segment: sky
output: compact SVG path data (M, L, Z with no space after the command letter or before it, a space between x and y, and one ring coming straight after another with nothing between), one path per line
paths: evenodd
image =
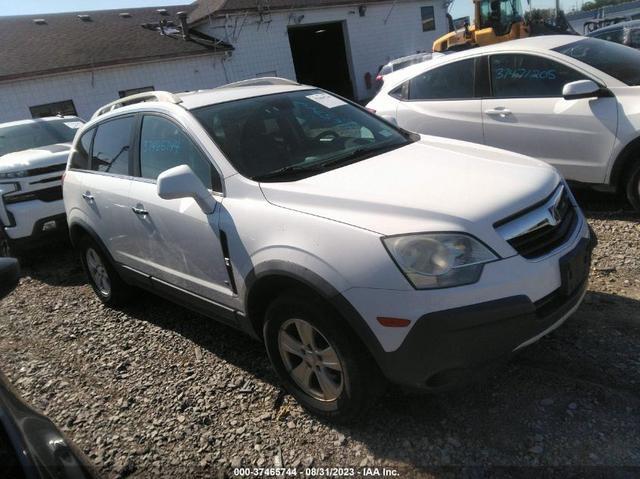
M171 5L185 3L190 3L190 0L0 0L0 16L7 15L26 15L72 11L99 10ZM473 16L472 0L454 0L451 11L454 18L465 16ZM555 0L531 0L533 8L551 8L555 6ZM561 0L561 6L567 11L580 6L583 0ZM524 9L528 8L526 0L522 0Z

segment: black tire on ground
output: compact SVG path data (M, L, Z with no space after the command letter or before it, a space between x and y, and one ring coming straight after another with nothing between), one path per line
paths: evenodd
M632 205L636 211L640 211L640 161L637 161L635 165L634 164L630 170L630 174L627 181L626 188L626 195L628 200Z
M375 362L360 341L346 324L343 318L319 297L302 290L290 290L280 296L271 303L266 312L263 332L266 348L274 369L285 387L305 409L317 416L336 422L353 421L375 402L376 398L384 391L385 382ZM338 374L334 368L326 368L323 364L331 364L329 353L317 354L302 353L298 355L280 352L283 331L301 343L309 345L310 341L305 341L298 328L300 323L292 320L301 320L315 330L312 335L314 347L306 348L310 351L334 351L342 372ZM313 371L307 377L303 374L297 375L309 378L307 391L294 379L290 371L297 370L301 366ZM331 378L334 389L327 388L327 377ZM324 393L328 390L336 394L334 399Z
M89 237L85 236L79 241L78 250L83 267L89 283L100 300L105 304L109 306L117 306L125 304L131 298L132 287L128 285L122 280L113 266L109 258L98 244Z

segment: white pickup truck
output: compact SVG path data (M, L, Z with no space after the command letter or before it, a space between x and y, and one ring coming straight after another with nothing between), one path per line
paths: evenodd
M12 253L36 245L57 233L66 234L66 224L65 213L62 198L62 179L72 140L77 130L83 123L81 119L71 116L60 116L47 118L32 119L0 124L0 256L8 256Z

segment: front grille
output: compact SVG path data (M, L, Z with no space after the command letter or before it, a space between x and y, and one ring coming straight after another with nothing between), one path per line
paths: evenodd
M532 259L542 256L552 251L567 241L575 230L579 219L577 212L570 199L566 187L560 186L550 197L540 204L528 209L519 215L500 222L495 225L497 230L518 253L525 258Z
M57 186L55 187L14 195L5 195L4 200L5 204L11 204L28 201L39 200L45 202L51 202L63 199L62 186Z
M32 176L36 176L44 174L62 171L66 170L66 163L62 163L60 164L52 165L44 167L35 168L27 170L27 176L31 177Z

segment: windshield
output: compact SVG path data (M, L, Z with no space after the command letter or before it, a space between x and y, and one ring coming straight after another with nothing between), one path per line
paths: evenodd
M632 48L612 42L593 38L586 38L552 49L555 51L585 63L619 80L628 85L632 86L640 84L640 52Z
M480 6L480 28L492 27L497 35L503 35L509 32L513 23L522 21L522 16L520 0L482 0Z
M0 126L0 156L10 153L60 143L72 142L77 129L81 126L82 122L76 118L67 118L69 119L51 120L37 120L29 123L11 126Z
M326 169L367 158L372 155L400 147L412 141L409 134L405 134L370 114L334 96L319 90L304 90L249 98L205 107L195 110L194 114L237 170L242 174L257 181L280 181L298 178L321 172Z

